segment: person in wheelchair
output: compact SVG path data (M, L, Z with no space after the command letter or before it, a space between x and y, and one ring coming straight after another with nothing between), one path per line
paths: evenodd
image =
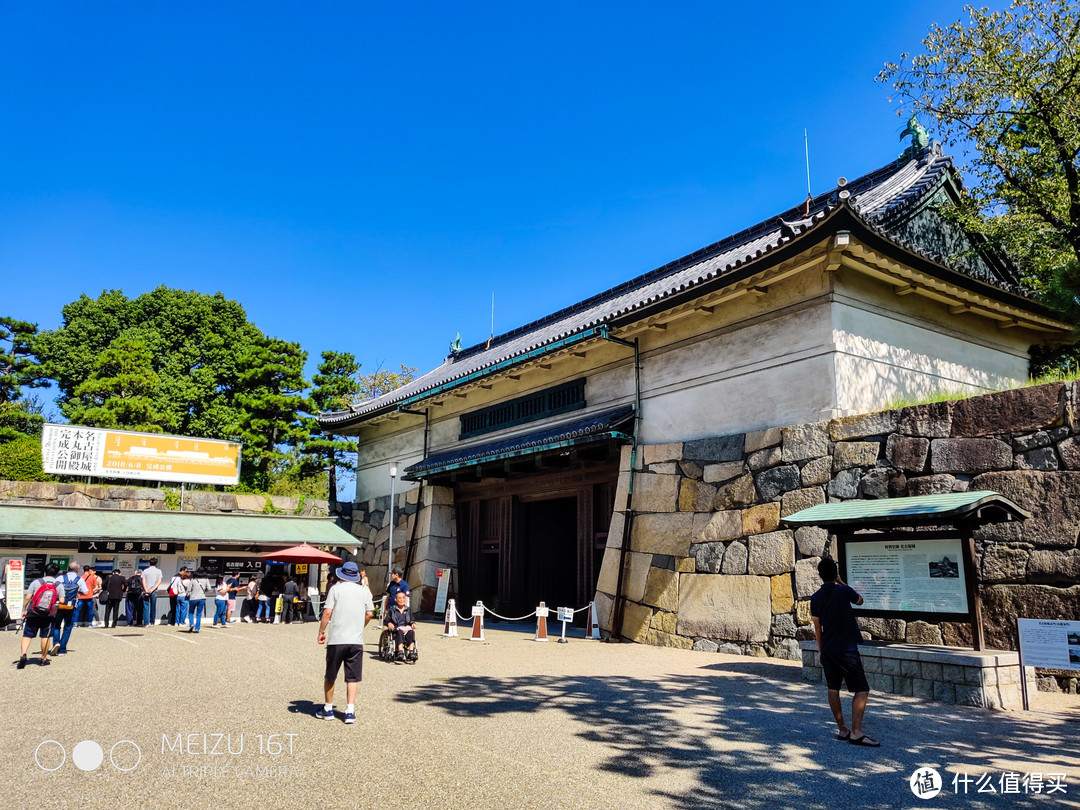
M390 606L387 612L386 625L393 635L395 646L395 660L415 663L418 659L415 640L415 622L410 609L406 592L398 591L395 597L394 604Z

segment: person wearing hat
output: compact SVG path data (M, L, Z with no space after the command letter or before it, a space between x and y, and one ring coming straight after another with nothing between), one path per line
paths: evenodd
M362 678L363 644L364 628L374 615L374 606L371 593L360 581L360 571L355 562L348 561L337 569L337 581L329 590L319 627L317 639L319 644L326 644L326 664L324 678L324 706L315 713L319 719L332 720L335 716L333 701L336 678L344 665L347 696L347 704L343 719L346 724L355 723L355 701L359 682Z

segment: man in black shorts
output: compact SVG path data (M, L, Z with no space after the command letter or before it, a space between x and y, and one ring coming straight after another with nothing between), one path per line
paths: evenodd
M337 676L344 664L347 696L347 704L343 719L346 724L355 723L355 701L359 682L362 677L363 629L373 616L374 608L370 591L360 583L360 572L355 562L349 561L337 570L337 581L329 590L318 633L318 643L327 645L324 685L325 705L315 713L319 719L331 720L335 717L333 698Z
M817 568L824 585L811 597L810 606L820 658L828 690L828 702L838 727L837 739L856 745L877 747L881 744L862 733L862 722L869 692L869 688L857 646L862 639L851 605L863 604L862 596L841 580L835 560L823 558ZM846 683L849 692L853 693L852 706L852 724L850 730L845 724L839 690L842 683Z

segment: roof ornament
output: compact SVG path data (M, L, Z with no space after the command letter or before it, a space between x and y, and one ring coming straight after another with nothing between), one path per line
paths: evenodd
M461 354L461 337L460 333L457 333L455 340L449 344L449 355L455 358Z
M907 127L904 131L900 133L899 140L902 140L909 135L912 139L911 143L898 158L898 163L904 163L916 157L929 143L929 138L927 130L917 121L917 117L913 114L908 120Z

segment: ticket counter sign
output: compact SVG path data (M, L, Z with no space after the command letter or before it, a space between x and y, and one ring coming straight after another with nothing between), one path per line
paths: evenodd
M236 485L239 480L241 445L225 441L47 423L42 434L43 471L53 474L224 485Z

